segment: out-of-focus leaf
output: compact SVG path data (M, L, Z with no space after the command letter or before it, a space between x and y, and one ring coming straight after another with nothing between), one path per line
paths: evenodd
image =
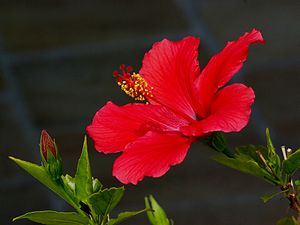
M146 208L144 209L139 211L123 212L119 214L117 218L110 219L107 224L108 225L113 225L123 222L123 221L128 219L139 214L150 210L151 209Z
M88 154L86 137L85 136L82 151L81 155L78 161L77 169L75 177L75 191L77 196L80 200L84 200L87 196L91 195L93 190L92 179L90 164Z
M89 223L89 219L77 213L73 212L59 212L48 210L44 211L40 211L30 212L15 218L12 220L15 221L21 219L28 219L34 222L50 225L86 225Z
M292 176L300 167L300 148L293 153L285 160L283 162L283 169L286 174Z
M102 215L104 217L113 210L123 197L125 191L124 187L117 188L113 187L113 188L101 190L98 192L89 196L86 201L88 205L93 212L98 215Z
M145 197L145 202L146 208L150 208L153 210L151 211L147 211L148 218L151 224L154 225L172 225L173 223L172 221L168 219L166 214L162 207L160 206L154 198L154 197L150 195L149 197Z
M279 220L276 224L277 225L299 225L296 219L292 216L289 216L285 217Z
M265 203L272 199L272 198L276 196L284 193L288 191L289 190L285 190L285 191L276 192L274 193L266 194L261 197L261 200Z

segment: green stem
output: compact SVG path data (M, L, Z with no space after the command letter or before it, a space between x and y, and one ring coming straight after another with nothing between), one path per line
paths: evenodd
M102 220L100 225L105 225L108 220L109 222L109 214L108 214L102 218L104 219Z

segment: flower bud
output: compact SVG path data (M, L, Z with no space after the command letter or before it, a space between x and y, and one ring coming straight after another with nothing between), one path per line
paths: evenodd
M40 148L42 156L45 161L47 161L48 157L48 151L50 151L54 157L55 158L57 158L57 148L55 142L45 130L42 130L40 140Z
M53 180L58 180L62 174L62 167L61 158L59 153L55 142L45 130L42 130L40 140L40 151L42 158L42 163L46 170Z

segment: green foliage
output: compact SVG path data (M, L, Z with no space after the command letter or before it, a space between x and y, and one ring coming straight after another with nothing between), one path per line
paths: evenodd
M139 211L123 212L118 215L117 218L110 219L107 224L108 225L114 225L122 222L127 219L137 215L143 213L147 211L149 211L149 209L147 208L144 209Z
M276 224L277 225L299 225L299 224L296 219L292 216L288 216L286 217L285 217L279 220Z
M38 223L50 225L112 225L120 223L125 220L136 215L147 211L149 208L138 211L126 212L120 213L117 218L110 218L109 215L114 208L118 205L124 194L124 187L114 188L116 187L102 189L103 186L97 178L92 177L87 147L86 137L85 137L82 149L81 155L78 161L75 177L68 175L60 175L57 179L53 179L53 175L49 170L48 166L51 160L51 154L48 154L47 163L43 162L41 166L12 157L9 157L22 168L50 189L66 201L75 208L77 212L59 212L47 210L43 211L30 212L13 219L13 221L21 219L28 219ZM40 154L44 154L42 150Z
M266 133L267 151L267 155L266 159L268 164L269 164L271 168L274 172L277 177L279 177L282 175L281 168L281 163L280 158L276 151L276 150L273 145L272 141L270 137L270 133L268 128L266 129Z
M165 212L162 208L157 202L151 194L149 197L145 197L145 202L146 208L149 208L153 210L151 211L147 211L148 218L151 224L154 225L172 225L173 223L173 221L169 220Z
M15 221L21 219L28 219L34 222L50 225L87 225L89 222L88 218L74 212L59 212L48 210L44 210L46 211L40 211L30 212L15 218L12 220Z
M227 144L224 136L222 132L214 132L209 136L205 138L201 139L203 140L201 141L210 147L218 152L222 153L229 157L233 157L233 155L229 150L227 147Z
M88 197L87 202L87 203L91 209L95 214L100 215L105 218L116 206L120 201L124 194L125 189L122 187L118 188L112 187L113 188L101 190L98 192Z
M286 190L282 191L273 193L269 193L262 196L261 199L264 203L268 202L270 200L274 197L278 195L286 193L288 190Z
M266 129L266 147L262 146L249 145L237 147L232 159L223 154L216 155L211 158L219 163L245 173L259 177L272 184L277 185L285 185L284 183L285 179L284 179L281 167L281 163L280 158L275 149L272 143L268 129Z
M86 138L85 136L82 151L81 155L78 161L77 169L74 181L75 181L75 191L76 195L80 200L84 200L87 196L91 195L93 190L92 179L92 177L90 165L87 148L87 143Z
M76 208L80 206L76 203L76 202L72 196L68 195L63 187L57 182L53 181L51 177L47 172L43 166L41 166L12 157L8 157L16 163L22 168L43 184L46 186L62 198L72 206Z
M61 159L59 159L55 158L51 151L49 151L47 162L44 162L43 165L47 171L51 178L52 179L55 181L60 179L60 178L63 173L62 164Z
M292 176L300 167L300 148L293 153L289 155L287 159L283 161L283 170L287 175Z
M268 182L273 184L277 184L279 182L277 178L273 177L273 176L263 164L259 158L258 154L254 153L256 151L257 147L252 145L247 145L249 146L244 146L237 148L233 158L230 158L225 155L221 154L213 156L212 159L216 161L221 164L239 171L262 178Z
M242 172L245 173L262 178L269 183L280 188L279 192L265 194L261 199L265 203L274 197L280 195L282 195L288 199L290 203L290 207L296 211L299 215L300 207L300 196L298 192L300 183L299 179L293 182L292 177L300 167L300 149L296 150L295 152L287 151L283 147L284 155L283 161L278 155L270 137L270 133L268 129L266 129L266 147L262 146L249 145L237 147L233 156L231 157L224 153L213 156L212 159L221 164ZM294 217L286 217L278 221L277 225L294 225L298 224Z

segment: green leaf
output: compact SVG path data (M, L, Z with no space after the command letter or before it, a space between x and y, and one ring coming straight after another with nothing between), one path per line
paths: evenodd
M267 157L267 161L268 161L270 165L273 169L277 176L280 177L281 171L281 165L280 158L276 151L276 150L273 145L270 135L269 129L267 127L266 132L266 138L268 154Z
M96 178L92 178L92 183L93 193L95 193L99 191L103 186L101 182Z
M259 156L258 151L265 159L268 158L268 151L265 147L260 145L258 146L250 144L248 145L247 145L236 147L236 151L235 158L238 154L239 157L242 157L246 159L252 160L257 163L260 167L264 168L265 166L265 164L264 164Z
M59 212L48 210L44 211L40 211L30 212L15 218L12 220L15 221L21 219L28 219L34 222L50 225L86 225L90 222L89 221L87 217L84 217L77 213L73 212Z
M295 185L299 186L300 184L300 180L294 180Z
M149 211L147 212L148 218L151 224L154 225L169 225L173 224L167 217L166 213L165 212L162 208L157 202L151 194L149 197L145 197L145 202L146 208L150 208L154 211Z
M220 152L228 156L228 157L232 157L233 156L232 154L227 147L227 144L224 136L222 132L214 132L209 136L207 137L202 139L202 142L218 152Z
M230 158L222 154L219 154L214 156L211 158L221 164L236 170L265 179L267 181L273 184L278 182L270 175L270 174L255 161L249 156L241 154L237 154L236 153L235 158Z
M272 198L276 196L284 193L288 191L289 190L285 190L283 191L277 192L263 195L261 198L261 200L265 203L272 199Z
M292 176L300 167L300 148L293 153L285 160L283 162L283 169L286 174Z
M61 178L64 185L64 189L69 196L72 196L78 200L75 202L79 202L80 201L76 198L75 193L75 185L74 178L67 174L66 175L62 175Z
M85 136L81 155L78 161L76 174L75 177L75 191L77 196L80 200L84 200L87 196L91 195L93 190L92 179L90 164L88 154L87 145L87 141L86 136Z
M89 206L94 213L98 215L102 215L104 217L112 211L120 201L122 198L124 194L125 189L122 187L118 188L112 187L113 188L101 190L98 192L89 196L86 201Z
M46 171L43 166L41 166L25 161L15 158L10 156L9 158L19 165L22 168L42 183L66 201L71 205L76 208L79 206L75 203L74 199L71 199L64 190L64 188L58 183L52 180L48 173Z
M270 133L268 128L266 128L266 134L267 148L270 152L276 153L276 151L273 145L272 141L270 137Z
M299 225L296 219L292 216L289 216L285 217L279 220L276 224L277 225Z
M139 211L123 212L119 214L117 218L114 218L109 220L107 225L114 225L124 221L125 220L126 220L131 217L135 216L139 214L150 210L149 208L145 208L145 209Z

